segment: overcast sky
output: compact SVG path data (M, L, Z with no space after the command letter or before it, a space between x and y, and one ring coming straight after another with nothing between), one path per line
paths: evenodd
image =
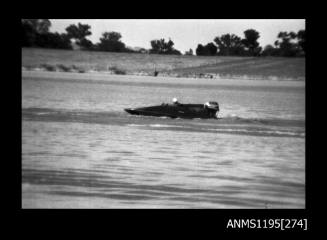
M127 46L136 47L151 48L150 40L164 38L167 42L169 38L175 43L174 47L183 53L191 48L195 51L198 44L206 44L213 41L216 36L220 36L228 33L237 35L242 38L244 37L244 31L251 28L257 30L260 34L259 42L261 47L274 43L277 38L278 33L282 31L292 31L297 32L302 29L305 29L305 19L274 19L260 20L240 19L234 20L230 19L226 20L207 19L203 20L199 19L176 20L166 19L154 20L148 19L142 20L138 19L116 20L112 19L108 20L98 19L76 19L62 20L50 19L52 25L50 29L53 32L64 33L67 26L71 24L76 24L79 22L83 24L87 24L91 26L92 35L88 37L93 43L97 43L103 32L108 32L113 31L120 32L122 36L122 40Z

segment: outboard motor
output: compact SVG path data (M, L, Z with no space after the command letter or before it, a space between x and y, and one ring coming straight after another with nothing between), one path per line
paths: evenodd
M204 104L204 108L208 110L210 116L212 117L216 116L214 117L218 118L219 106L220 105L216 102L207 102Z

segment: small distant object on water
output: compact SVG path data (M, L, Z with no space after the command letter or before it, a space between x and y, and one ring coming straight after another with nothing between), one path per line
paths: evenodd
M210 101L203 104L183 104L178 102L177 98L173 98L172 104L162 103L161 105L145 107L137 108L131 108L123 109L128 113L136 115L153 116L160 117L183 118L190 119L194 118L209 119L209 118L218 119L219 105L217 102Z

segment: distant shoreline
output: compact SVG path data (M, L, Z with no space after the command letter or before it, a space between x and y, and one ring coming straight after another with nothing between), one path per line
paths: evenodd
M243 75L245 76L231 75L225 75L221 76L216 74L188 75L183 75L164 73L165 74L160 74L160 77L173 78L183 78L206 79L212 79L214 80L219 79L242 80L268 81L305 81L305 79L303 78L296 78L298 79L290 78L281 78L274 76L263 77L257 76L251 76ZM123 75L138 76L142 76L155 77L153 76L155 75L144 72L135 72L127 74L117 74L111 71L93 71L95 70L85 71L81 72L72 70L64 71L60 69L50 70L52 71L42 68L27 68L23 66L22 71L48 72L79 73L83 74L84 73L94 73L112 75Z
M192 85L196 87L199 86L233 86L256 87L305 87L305 81L276 81L266 80L258 81L260 80L238 79L228 79L224 78L218 79L210 79L188 78L184 78L166 77L160 76L156 77L152 76L119 75L109 74L101 72L82 73L64 72L31 71L30 71L22 70L22 78L28 79L45 80L66 81L77 82L104 83L123 84L130 85L149 84L154 85L158 84L175 85L178 87L178 85Z
M187 56L148 54L125 53L98 52L48 49L30 48L22 48L22 71L29 71L67 72L82 73L102 73L114 75L153 76L171 78L218 79L253 80L286 81L305 81L305 58L258 57L212 56Z

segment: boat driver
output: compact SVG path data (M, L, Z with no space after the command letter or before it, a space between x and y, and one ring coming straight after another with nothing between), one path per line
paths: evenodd
M174 105L180 105L180 104L177 99L178 98L173 98L172 101Z

